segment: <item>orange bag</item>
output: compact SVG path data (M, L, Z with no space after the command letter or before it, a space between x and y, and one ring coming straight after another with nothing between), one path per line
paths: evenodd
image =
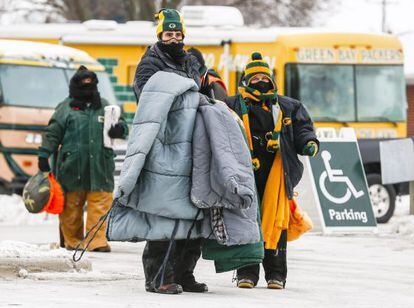
M313 228L313 224L311 219L304 211L300 210L295 200L293 198L290 202L290 213L289 224L287 232L287 240L292 241L297 239L305 233L309 231Z
M49 173L48 177L50 185L50 195L48 203L47 203L42 212L44 211L51 214L59 214L63 212L65 199L64 198L64 193L62 188L58 181L57 181L52 173Z

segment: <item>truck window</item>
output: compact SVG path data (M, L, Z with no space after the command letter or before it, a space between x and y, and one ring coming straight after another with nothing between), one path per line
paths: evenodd
M35 66L9 65L0 65L0 80L2 91L3 104L17 106L34 107L55 108L57 104L63 101L68 95L68 86L65 75L62 69L58 68L52 68Z

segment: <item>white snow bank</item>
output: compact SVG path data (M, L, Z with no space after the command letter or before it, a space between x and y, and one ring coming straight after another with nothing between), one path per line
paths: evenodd
M389 232L396 234L407 236L414 239L414 215L411 215L407 216L400 216L392 217L390 221L389 220L390 229L389 227Z
M409 215L410 209L410 196L408 195L404 195L402 196L398 196L396 200L396 205L394 213L394 216L398 216Z
M58 222L57 215L47 214L48 213L35 214L29 213L25 207L21 196L15 195L10 196L6 195L0 195L0 225L11 225L15 226L28 225L51 224L55 224Z
M33 273L45 273L61 272L68 273L80 271L84 272L92 270L92 263L86 258L76 263L72 259L72 252L59 248L57 244L36 245L23 242L9 241L2 241L0 244L0 277L15 277L16 275L22 278L27 278Z
M30 273L24 277L30 279L39 280L54 281L52 280L59 281L82 282L92 282L96 281L100 282L109 281L134 280L141 280L145 279L141 276L136 274L122 273L105 273L97 271L92 271L88 272L84 270L77 271L73 269L72 271L61 273L63 272L50 272Z
M14 241L0 241L0 257L3 258L46 258L50 257L55 258L71 258L73 254L65 249L58 249L58 245L56 243L39 245L22 242Z

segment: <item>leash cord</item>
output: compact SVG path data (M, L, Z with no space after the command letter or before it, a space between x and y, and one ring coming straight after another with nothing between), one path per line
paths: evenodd
M80 241L76 247L72 258L74 262L77 262L81 260L84 254L87 250L91 243L94 239L96 236L98 232L102 227L105 222L109 216L115 205L118 202L116 198L107 213L100 217L100 218L97 223L93 225L91 229L87 232L83 240ZM85 247L81 250L80 249L81 246L88 237L92 232L92 231L96 231L94 233L90 239L87 243ZM79 256L78 258L77 255L80 250L81 252ZM98 228L95 230L93 229Z

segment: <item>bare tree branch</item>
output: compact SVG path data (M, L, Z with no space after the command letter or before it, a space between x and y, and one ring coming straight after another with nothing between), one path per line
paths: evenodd
M44 22L51 22L62 19L83 21L91 18L100 19L113 19L118 21L139 20L147 20L152 21L154 13L162 7L173 8L178 8L183 5L215 5L234 6L241 10L247 25L269 26L273 25L282 26L311 26L314 14L333 0L217 0L108 0L19 0L23 3L31 3L31 6L24 5L20 7L13 5L13 10L18 11L29 16L35 13L44 13ZM0 13L7 13L12 0L3 0L3 6L0 6ZM14 0L14 5L18 1Z

